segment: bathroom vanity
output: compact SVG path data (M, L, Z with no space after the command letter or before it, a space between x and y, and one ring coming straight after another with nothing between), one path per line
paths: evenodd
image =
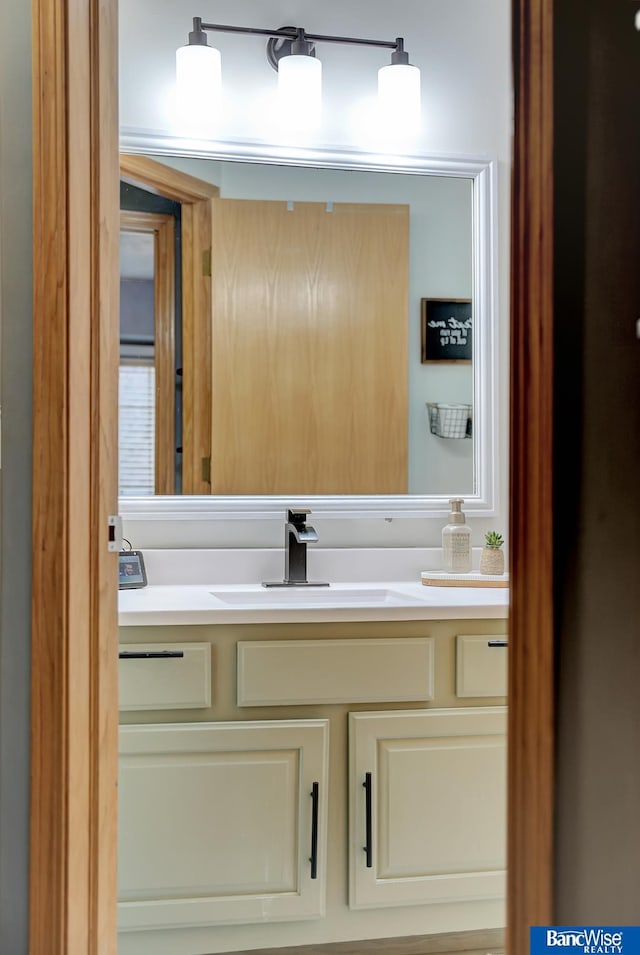
M120 694L119 951L122 955L188 955L500 928L504 923L507 591L449 591L413 583L359 583L292 595L271 593L258 585L162 585L121 593Z

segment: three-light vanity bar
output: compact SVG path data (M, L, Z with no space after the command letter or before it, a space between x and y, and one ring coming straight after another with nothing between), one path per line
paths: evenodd
M378 70L378 102L385 115L417 124L420 114L420 70L410 63L402 36L390 41L307 33L302 27L285 26L276 30L208 23L195 16L187 45L179 48L176 53L178 102L181 110L205 109L214 113L218 111L222 96L221 52L208 44L207 32L213 32L267 36L267 60L278 73L278 86L281 105L287 111L302 111L307 119L313 120L319 118L322 96L322 63L316 56L315 43L328 43L376 47L392 50L391 63Z

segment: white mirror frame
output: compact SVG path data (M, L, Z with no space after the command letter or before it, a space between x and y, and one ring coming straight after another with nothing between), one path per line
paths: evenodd
M472 249L474 320L473 474L475 493L464 495L467 516L489 518L496 514L499 452L499 440L496 376L497 370L497 160L469 157L391 155L332 148L301 148L232 142L188 140L166 134L122 128L120 136L121 152L160 156L180 156L194 158L403 173L473 179ZM315 515L327 518L440 518L448 513L449 495L350 496L219 496L125 497L119 499L119 512L126 520L142 520L281 519L286 507L309 506Z

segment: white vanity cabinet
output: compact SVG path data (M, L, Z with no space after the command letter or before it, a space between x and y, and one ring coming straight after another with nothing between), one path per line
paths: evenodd
M119 819L119 928L124 931L316 918L324 915L326 868L328 721L311 719L225 723L125 725L120 729Z
M350 907L361 908L442 902L461 902L501 898L505 893L506 830L506 707L442 709L350 714L349 725L350 777Z
M186 653L182 659L123 660L127 698L120 715L119 955L200 955L407 937L406 953L417 951L415 938L470 932L476 949L504 951L505 773L506 710L503 696L480 695L502 687L499 678L506 650L481 647L506 638L506 620L421 620L124 628L122 650L135 653L164 648ZM188 683L170 697L165 683L170 672L192 674ZM210 702L195 708L210 675ZM186 659L188 648L197 648L199 665ZM314 785L318 782L317 823L314 827ZM152 688L158 711L146 709ZM371 781L367 818L366 774Z

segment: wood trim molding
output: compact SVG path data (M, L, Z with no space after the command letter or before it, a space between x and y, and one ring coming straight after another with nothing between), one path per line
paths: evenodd
M211 432L212 410L212 291L211 268L204 268L206 257L211 261L212 239L212 199L182 206L182 250L183 260L182 283L183 442L182 477L184 494L211 495L211 481L204 468L203 461L211 459L212 437Z
M185 203L198 202L219 196L218 187L145 156L132 154L120 153L120 174L123 179L143 186L147 189L178 202Z
M155 493L162 495L172 495L175 490L175 385L176 377L175 354L175 254L174 222L171 216L158 228L155 252L155 343L156 399Z
M120 158L120 174L122 178L141 185L155 193L180 202L182 206L182 414L183 418L182 441L182 494L207 495L211 493L211 481L205 466L211 467L212 333L211 257L212 253L212 201L220 194L217 187L144 156L121 153Z
M516 0L512 3L515 106L514 170L512 184L512 269L510 527L511 579L509 690L508 923L508 952L519 955L529 950L529 926L553 922L554 722L553 672L554 622L552 530L553 394L553 36L552 24L553 0Z
M117 336L117 180L116 9L97 0L33 0L34 310L34 434L32 661L32 776L30 874L30 955L67 955L72 952L116 955L117 676L116 558L108 552L108 514L116 511L116 452Z
M157 232L165 225L167 221L173 221L173 217L169 214L157 213L135 210L120 210L120 231L143 233L149 234Z
M170 495L175 491L175 270L175 252L174 219L171 215L134 211L120 211L120 231L154 234L154 289L155 385L155 494Z

